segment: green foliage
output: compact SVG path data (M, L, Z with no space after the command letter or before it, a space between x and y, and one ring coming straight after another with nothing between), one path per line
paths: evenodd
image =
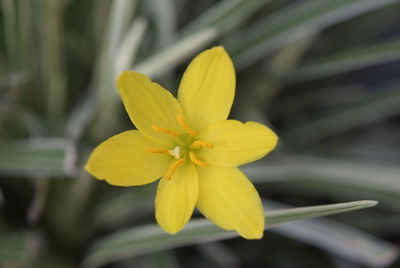
M221 229L204 219L197 219L191 221L184 230L173 236L169 235L164 232L156 225L141 226L123 230L104 238L97 243L95 243L84 264L96 267L102 264L124 258L150 253L156 251L194 244L215 241L232 238L239 235L235 232L228 232ZM288 209L269 211L265 213L266 219L266 229L278 226L283 223L296 220L335 214L373 206L377 203L373 201L358 201L352 202L329 205Z
M400 42L399 22L400 0L216 0L200 1L178 0L114 0L110 1L44 0L2 0L0 23L0 267L98 267L110 264L115 267L218 267L224 264L239 267L247 265L250 258L257 267L285 267L296 265L304 267L388 267L398 258L400 194L400 158L399 127L400 103L399 78ZM174 236L166 235L155 223L153 208L155 185L132 188L113 187L92 178L81 169L89 153L101 140L132 127L124 111L114 84L119 71L130 69L143 72L175 92L187 62L199 52L214 45L224 45L234 61L238 74L237 97L233 109L235 119L260 121L272 127L281 139L278 149L265 159L242 168L265 199L267 230L263 241L251 242L239 239L235 233L222 230L203 219L193 219L183 231ZM374 206L374 201L352 201L374 199L380 201L380 206L327 219L308 219Z

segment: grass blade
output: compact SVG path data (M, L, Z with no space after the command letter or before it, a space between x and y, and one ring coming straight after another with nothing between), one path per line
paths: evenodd
M400 40L397 39L379 44L375 44L371 46L352 50L329 56L329 58L323 59L299 66L297 69L284 76L284 80L295 81L299 81L318 78L322 78L328 76L335 75L366 67L400 59Z
M178 24L179 12L176 7L176 0L149 0L148 3L148 11L151 15L151 21L154 21L154 30L157 35L157 39L155 42L158 44L157 47L163 47L170 44L174 37Z
M304 145L315 142L327 136L332 135L354 128L380 121L400 113L400 85L398 83L391 85L387 89L383 89L377 93L371 95L361 102L334 110L316 116L304 122L299 123L299 125L291 127L289 131L284 135L286 139L294 141L299 145Z
M2 265L2 267L23 267L29 264L31 264L38 247L40 240L38 236L34 233L0 233L0 262Z
M237 232L227 231L223 230L204 219L197 219L191 221L184 230L172 236L162 231L160 227L156 225L149 225L132 228L120 231L102 239L95 244L87 257L84 261L84 266L89 267L97 267L103 264L117 260L167 249L183 246L238 237ZM324 216L360 209L367 208L376 205L377 201L356 201L354 202L340 203L328 205L304 207L299 208L270 211L266 213L266 229L272 228L286 222L302 219Z
M9 71L17 71L21 66L20 49L19 30L17 20L17 10L15 1L9 0L5 0L1 2L2 14L2 26L1 24L2 31L2 35L4 35L4 40L2 37L4 43L5 49L5 57L7 58Z
M180 32L180 35L186 35L191 32L198 31L202 29L207 28L212 26L218 28L218 32L223 33L230 30L238 25L251 15L253 13L272 1L270 0L224 0L226 1L219 2L211 7L188 25Z
M121 0L111 1L111 6L108 19L107 26L103 41L103 44L100 50L96 65L96 68L92 82L91 89L96 91L96 96L99 106L104 108L99 111L92 129L93 135L101 138L115 133L113 131L119 127L121 123L118 116L120 101L117 91L114 84L115 73L117 55L123 37L126 32L136 6L137 1ZM104 128L104 125L108 125L108 128Z
M289 156L278 159L276 164L256 164L247 166L242 168L243 172L255 183L270 183L271 188L279 183L286 190L291 187L299 191L304 187L306 191L317 191L326 193L327 191L336 197L353 197L357 195L357 197L373 196L383 202L391 203L396 207L400 199L400 182L399 177L400 171L397 166L375 164L363 162L334 160L327 158L307 156Z
M43 15L41 17L41 26L42 43L43 47L42 50L44 52L42 56L42 72L46 74L46 76L42 78L45 86L47 116L51 123L56 124L64 114L66 105L65 100L67 94L66 89L66 80L63 61L63 43L64 31L62 22L65 5L65 1L59 1L45 0L44 3Z
M132 220L132 218L144 216L144 211L151 211L154 201L150 192L155 192L156 189L154 183L141 187L135 191L119 191L113 196L107 195L105 200L100 200L96 206L94 207L89 215L94 228L106 227L107 228L121 225ZM132 204L128 206L125 204Z
M372 235L335 221L321 218L317 219L306 220L298 222L285 224L272 229L273 232L277 233L326 250L328 252L347 259L358 264L370 267L385 267L394 261L398 256L398 250L396 246L379 238ZM288 208L288 206L276 202L266 201L264 206L270 209L277 209Z
M393 3L398 2L398 0L384 0L380 1L370 0L337 0L335 1L305 1L275 13L273 17L268 17L258 22L244 32L238 34L237 39L231 40L228 47L232 53L236 64L240 70L270 53L272 51L293 41L330 26Z
M64 177L68 174L72 174L73 170L72 163L74 159L74 147L62 139L48 139L44 140L40 139L35 139L31 140L11 141L6 143L0 144L0 172L3 173L16 176L23 175L30 177L37 177L60 176Z
M188 36L161 50L152 56L139 63L131 68L132 70L146 74L152 78L157 77L163 74L167 71L170 70L178 65L183 61L197 52L207 44L214 40L217 35L216 29L211 27L200 31Z
M163 48L130 69L144 73L154 78L159 77L168 71L177 66L205 46L213 41L219 36L242 22L254 12L272 0L249 1L245 0L226 0L215 5L210 8L198 18L178 33L179 38L169 46Z
M119 51L116 52L116 59L114 71L114 76L116 81L120 72L128 68L133 62L135 58L140 44L146 29L147 25L147 21L143 18L137 18L132 24L126 35L122 40Z

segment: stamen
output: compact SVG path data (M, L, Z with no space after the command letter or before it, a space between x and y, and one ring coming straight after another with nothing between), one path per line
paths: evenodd
M193 137L197 135L197 132L191 128L185 123L184 118L182 115L179 115L177 118L178 122L180 125L189 135Z
M150 153L160 153L170 155L168 150L164 149L159 149L147 148L146 151Z
M195 154L196 153L191 152L190 151L189 156L192 162L199 166L204 167L209 165L206 162L199 160Z
M170 135L174 137L178 137L179 136L179 132L164 128L156 126L157 125L153 125L151 126L153 130L157 132L166 134Z
M180 157L180 147L178 146L177 145L174 149L168 150L168 153L172 156L173 156L177 159L181 158Z
M166 179L169 180L170 180L173 174L176 170L179 167L183 165L185 161L183 160L185 159L179 159L170 166L165 176Z
M211 149L214 148L214 145L210 143L200 140L196 140L198 141L193 142L193 145L195 148L206 147Z

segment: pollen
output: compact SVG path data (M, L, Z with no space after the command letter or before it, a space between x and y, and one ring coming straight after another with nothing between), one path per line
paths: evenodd
M198 166L205 167L209 165L206 162L199 160L195 154L196 153L191 152L190 151L189 156L192 162L196 164Z
M178 122L183 129L191 136L193 137L197 135L197 132L188 126L185 121L183 116L181 115L180 114L177 118Z
M179 159L180 157L180 147L178 146L174 147L176 148L167 151L168 154L175 157L175 159Z
M210 143L200 140L196 140L198 141L193 142L193 146L196 148L204 147L212 149L213 147L214 149L214 145Z
M166 179L169 180L170 180L172 176L176 170L178 168L183 165L184 165L184 159L180 159L178 160L171 165L167 171L166 175L165 176Z
M170 135L174 137L178 137L180 135L179 132L175 131L165 128L160 127L155 125L153 125L151 126L153 130L157 132L166 134Z

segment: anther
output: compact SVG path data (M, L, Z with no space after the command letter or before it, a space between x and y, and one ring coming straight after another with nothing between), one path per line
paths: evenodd
M146 151L150 153L158 153L170 155L169 151L165 149L159 149L147 148Z
M205 167L209 165L206 162L199 160L195 154L196 153L191 152L190 151L189 156L192 162L196 164L198 166Z
M180 114L177 118L178 122L183 129L191 136L193 137L197 135L197 132L188 126L184 120L184 117L181 115Z
M213 147L214 149L214 145L210 143L200 140L196 140L198 141L193 142L193 146L196 148L204 147L212 149Z
M170 180L172 176L176 170L178 168L183 165L185 161L182 159L180 159L178 160L171 165L167 171L165 177L168 180Z
M164 128L156 126L157 125L153 125L151 126L153 130L157 132L166 134L170 135L174 137L178 137L179 136L179 132Z

